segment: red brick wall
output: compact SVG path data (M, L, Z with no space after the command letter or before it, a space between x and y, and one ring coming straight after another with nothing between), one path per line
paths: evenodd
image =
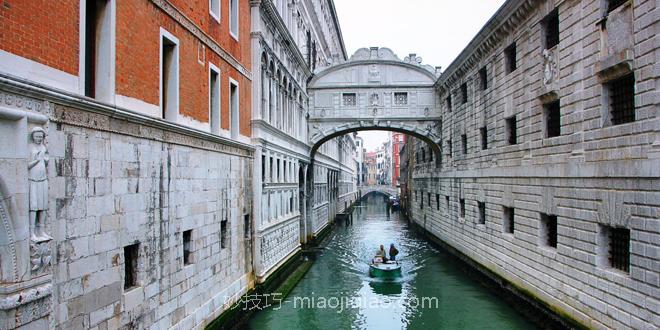
M0 49L77 76L79 63L79 0L1 0L0 5Z

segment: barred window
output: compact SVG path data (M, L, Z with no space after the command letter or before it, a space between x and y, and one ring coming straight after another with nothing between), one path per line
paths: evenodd
M404 92L398 92L394 93L394 104L397 106L404 106L408 104L408 93Z
M342 94L343 102L343 106L348 107L355 107L357 103L357 98L355 93L344 93L346 94Z
M550 49L554 47L559 44L559 36L560 32L559 27L559 18L558 11L559 10L555 9L543 19L543 23L545 35L545 48Z
M557 216L555 215L541 214L541 226L540 231L541 241L543 245L555 248L557 247Z
M546 138L556 137L561 135L561 129L560 116L561 118L560 109L560 104L559 100L544 105L545 118L546 124Z
M486 150L488 148L487 133L487 126L484 126L480 128L481 144L481 146L482 150Z
M610 107L611 121L612 125L616 125L633 122L635 121L634 90L635 79L634 74L630 74L612 81L608 84L610 100Z
M515 216L513 208L504 206L503 209L503 232L513 234L514 232L514 220Z
M130 245L124 247L124 290L129 289L138 285L137 277L139 248L139 243Z
M609 267L621 270L628 273L630 269L630 229L618 227L602 226L603 242L604 248L603 250L607 251L607 261Z
M462 104L466 104L468 101L468 94L467 83L463 83L460 88L461 92L462 100Z
M478 210L479 214L478 223L481 224L485 224L486 220L486 209L485 202L478 202Z
M509 46L504 50L505 60L505 65L506 73L508 74L516 70L517 68L517 63L516 44L515 42Z
M461 218L465 218L465 199L460 199L460 216Z

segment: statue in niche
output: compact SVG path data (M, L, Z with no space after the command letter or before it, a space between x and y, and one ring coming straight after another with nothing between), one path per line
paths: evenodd
M48 151L44 143L46 135L42 127L34 127L31 132L30 156L28 164L29 194L29 212L30 224L32 228L31 236L32 241L39 242L48 241L52 239L46 232L45 226L48 203L48 188L47 167L49 160L49 156Z
M378 106L379 104L379 94L377 93L373 93L371 96L370 101L372 106Z

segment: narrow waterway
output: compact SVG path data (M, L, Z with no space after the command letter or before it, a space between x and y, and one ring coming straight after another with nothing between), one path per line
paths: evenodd
M312 267L287 298L267 309L256 313L249 323L250 329L468 329L528 329L536 327L474 279L467 276L464 269L447 252L438 249L420 237L395 213L388 215L386 203L381 195L371 195L353 210L353 223L335 229L332 233L329 242ZM403 276L395 282L380 281L369 276L369 262L380 244L385 245L387 250L393 242L400 252L398 258L402 266Z

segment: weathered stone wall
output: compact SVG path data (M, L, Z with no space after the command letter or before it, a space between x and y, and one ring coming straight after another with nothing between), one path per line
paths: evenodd
M660 124L656 94L658 51L653 41L658 18L655 1L630 1L608 15L605 1L509 1L498 15L501 26L489 25L446 71L438 82L441 100L452 97L452 108L444 104L442 126L443 157L441 167L428 160L415 166L411 200L413 221L462 253L557 310L591 327L600 328L654 328L660 326L660 175L657 165L660 148L657 139ZM635 74L635 119L632 123L611 125L606 84L614 78L628 72ZM608 242L602 231L606 226L630 229L630 272L621 271L608 266ZM557 6L559 14L560 43L544 55L543 18ZM552 100L560 100L561 136L548 138L543 105ZM541 214L557 215L557 248L549 247L543 239L545 234ZM514 42L517 49L517 68L510 74L505 71L504 49ZM505 119L515 115L517 120L517 144L508 145ZM503 207L511 207L515 210L513 234L505 232ZM479 71L484 67L487 73L488 89L481 88ZM482 150L480 129L486 126L488 146ZM485 203L485 224L480 224L478 202ZM460 85L467 83L467 101L463 103ZM597 24L603 16L610 16L605 30ZM416 141L416 152L424 148L428 156L428 145ZM633 23L622 29L616 24L627 19ZM463 150L462 134L467 136L467 154ZM461 199L465 206L465 215L461 216Z
M19 94L2 92L0 123L19 127L14 135L3 129L3 144L16 145L15 155L3 154L1 178L9 183L2 191L3 206L12 205L15 238L1 248L10 247L16 250L22 275L15 280L2 281L16 291L2 294L2 328L26 327L35 328L51 327L64 329L133 327L138 328L201 327L225 310L251 286L250 228L244 228L246 216L250 225L251 208L252 152L251 147L156 120L144 121L137 116L100 105L83 102L46 90L26 90ZM53 238L28 238L36 233L33 225L28 226L27 206L29 198L27 180L26 142L28 129L37 124L45 129L47 150L50 158L47 164L48 202L45 233ZM139 244L134 287L124 288L126 260L124 246ZM183 231L192 230L188 264L184 265ZM51 248L45 252L28 251L27 241ZM15 112L28 119L13 120L11 115ZM224 240L221 228L222 221L227 221Z

